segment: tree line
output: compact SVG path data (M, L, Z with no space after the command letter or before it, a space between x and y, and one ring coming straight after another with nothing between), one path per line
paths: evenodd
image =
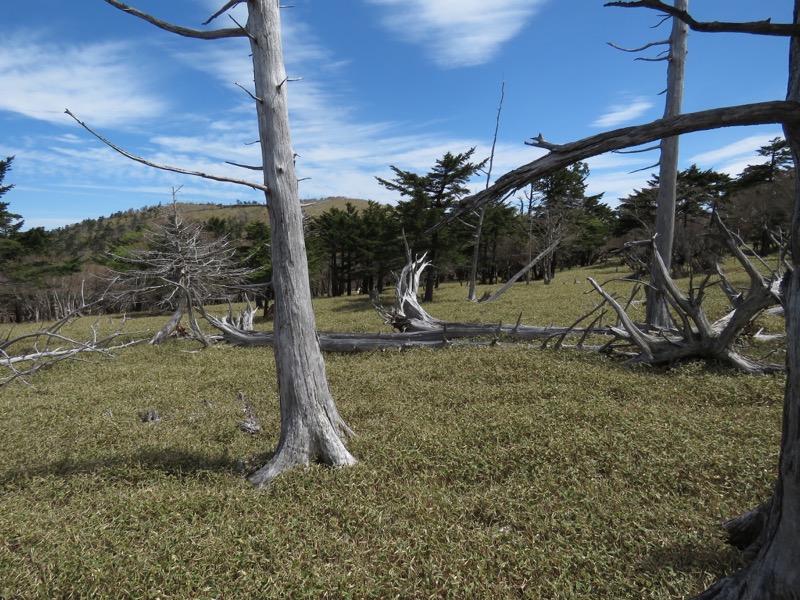
M429 231L459 199L468 193L467 182L484 164L471 162L474 149L461 154L445 154L427 174L421 175L391 166L395 178L379 182L400 196L394 206L371 202L361 211L352 204L332 209L308 221L309 254L316 293L337 296L381 290L405 261L404 242L416 254L426 253L433 265L425 282L425 299L430 300L437 283L444 280L466 281L469 276L477 213L469 214L438 232ZM655 176L612 208L602 201L602 195L587 195L588 165L579 162L537 180L519 195L489 206L485 214L477 270L478 284L493 285L512 276L557 239L561 240L557 250L534 267L525 279L550 283L558 271L592 264L615 256L629 242L653 237L659 178ZM746 167L738 177L693 165L678 173L676 239L673 250L673 274L678 277L712 267L722 248L708 232L711 212L717 211L729 225L762 256L778 250L778 240L788 232L794 188L791 156L784 139L774 138L756 153L768 160ZM649 246L641 246L640 254L649 252ZM646 256L635 259L646 265Z
M447 153L422 175L392 166L393 178L378 181L399 196L394 205L368 201L364 207L351 202L306 219L305 228L310 277L313 294L337 296L382 292L405 263L406 247L418 255L425 253L433 263L424 282L424 300L431 300L436 286L444 280L469 281L478 214L471 214L435 233L429 231L455 203L469 192L468 183L484 166L485 161L473 162L474 148L459 154ZM649 246L639 246L635 251L618 253L627 242L652 238L659 184L657 175L611 208L597 195L587 195L588 165L581 161L538 180L517 196L489 205L483 217L475 283L486 286L505 281L556 240L561 240L558 248L525 274L525 281L551 282L558 271L591 264L618 256L635 270L648 264ZM102 279L85 275L123 267L115 257L146 244L146 230L161 211L159 207L128 211L52 231L39 227L23 230L23 217L10 211L8 202L0 202L0 319L15 322L58 319L80 301L80 294L89 299L104 289ZM789 226L794 188L791 157L784 138L775 138L757 150L762 161L747 167L736 177L694 165L678 173L673 275L680 276L712 267L722 248L706 232L711 211L717 211L761 256L774 252ZM237 248L237 267L252 269L249 284L271 281L270 228L266 220L213 216L201 222L208 238L226 238ZM0 162L0 198L14 187L2 184L13 163L13 156Z

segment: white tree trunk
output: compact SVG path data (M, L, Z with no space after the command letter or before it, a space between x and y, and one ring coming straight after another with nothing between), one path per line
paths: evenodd
M272 233L273 284L276 298L274 332L276 365L280 397L281 435L276 453L269 462L249 478L255 485L263 485L285 470L317 460L333 465L350 465L356 462L341 440L342 436L351 433L340 416L328 388L324 363L316 333L316 326L312 306L301 213L289 126L287 95L289 85L283 61L279 7L276 0L248 0L249 15L247 29L250 35L255 78L259 132L262 150L264 181L269 190L267 199Z
M659 169L659 182L655 230L656 234L655 243L659 255L669 271L671 263L675 224L677 179L679 151L679 136L673 136L662 139ZM687 52L688 26L677 18L673 19L667 75L667 86L664 118L672 117L681 114L685 75L685 65ZM667 328L671 326L668 304L662 292L663 286L659 272L654 263L651 272L652 287L648 289L648 299L646 315L646 323L652 327ZM677 10L688 11L688 0L675 0L674 5Z

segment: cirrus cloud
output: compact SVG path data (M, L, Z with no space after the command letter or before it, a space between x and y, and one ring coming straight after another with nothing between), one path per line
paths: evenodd
M546 0L496 0L489 2L481 0L366 0L369 3L386 8L386 13L382 20L384 26L410 42L424 46L438 65L444 67L465 67L483 64L491 60L503 44L517 35Z

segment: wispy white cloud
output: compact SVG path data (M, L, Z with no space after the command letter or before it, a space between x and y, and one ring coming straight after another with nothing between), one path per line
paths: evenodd
M636 119L648 111L654 105L651 101L641 97L635 97L626 102L612 105L607 109L605 113L595 120L592 124L593 127L602 128L611 128L632 121Z
M166 109L166 102L155 93L149 90L149 77L137 62L135 48L123 42L112 42L85 44L48 42L30 33L0 37L0 110L7 111L38 120L61 124L69 122L63 113L66 107L79 115L91 116L92 123L99 126L116 126L162 114Z
M385 7L386 13L382 20L383 25L407 41L424 46L431 55L434 62L443 67L463 67L484 64L494 57L504 43L513 38L521 31L545 0L455 0L365 0L374 5Z
M723 169L725 165L738 164L745 160L745 166L765 161L755 154L759 148L768 144L770 140L782 134L777 133L771 134L752 135L713 150L697 154L689 158L689 162L719 170Z

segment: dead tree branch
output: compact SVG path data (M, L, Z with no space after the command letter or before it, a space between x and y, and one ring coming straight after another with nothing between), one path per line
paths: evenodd
M694 31L712 33L743 33L787 37L800 35L800 26L793 24L773 24L770 19L759 21L739 23L735 22L701 22L696 20L686 11L677 9L673 6L657 0L640 0L636 1L620 1L608 2L603 6L612 7L635 8L647 8L654 9L674 17L684 22Z
M714 214L712 220L734 256L750 277L750 286L746 295L734 296L730 284L722 276L722 286L727 296L735 301L733 312L714 322L710 321L703 307L705 292L711 281L711 275L707 275L698 287L691 286L688 293L683 292L674 281L652 242L655 266L659 271L665 297L679 322L675 329L660 329L657 333L649 331L634 322L625 309L595 281L590 279L592 286L614 310L622 325L611 329L618 339L632 342L640 352L629 363L646 362L653 364L669 364L686 358L701 358L717 360L750 374L766 374L785 370L782 365L760 363L744 357L735 350L734 343L750 324L767 308L781 304L780 284L781 276L776 271L765 277L756 269L739 248L736 238L724 225L718 215Z
M156 18L146 13L136 9L116 0L106 0L107 3L127 13L137 17L154 25L164 30L186 37L198 39L209 40L237 37L248 37L248 33L240 28L231 28L208 31L191 29L174 25ZM226 6L222 10L203 24L208 24L211 20L220 14L224 13L230 7ZM238 0L237 4L245 0Z
M480 300L480 302L488 302L495 301L517 281L521 277L525 274L543 259L553 253L561 242L561 238L557 238L553 243L540 253L529 263L508 280L497 292L490 296Z
M199 177L206 179L246 186L264 192L268 192L268 188L264 185L253 182L221 176L214 175L202 172L189 170L167 165L157 164L132 154L117 146L93 130L84 122L79 119L67 108L64 112L72 118L87 131L109 147L127 158L144 165L161 170Z
M454 220L491 201L518 191L546 174L588 158L608 152L642 145L671 136L724 127L796 122L800 120L800 104L793 101L772 101L734 106L683 114L673 117L659 119L647 124L616 129L562 145L546 142L539 136L529 144L551 150L548 154L501 176L490 187L460 201L446 217L431 230L439 230Z
M90 339L82 341L60 333L64 326L75 321L89 306L85 304L45 329L13 337L9 335L0 345L0 367L5 367L6 375L0 375L0 389L17 380L29 385L28 378L40 370L65 360L85 360L88 355L98 356L104 358L113 358L112 352L144 341L143 339L135 339L117 343L123 337L127 338L142 332L123 332L127 320L123 318L117 329L110 334L101 337L98 332L99 321L92 326L92 335Z

